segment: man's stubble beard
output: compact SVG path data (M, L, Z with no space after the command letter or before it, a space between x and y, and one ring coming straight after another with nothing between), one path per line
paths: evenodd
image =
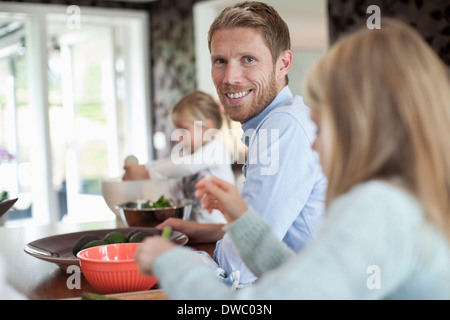
M242 108L242 104L232 105L228 105L225 97L219 94L220 99L223 106L226 114L234 121L240 122L242 124L261 113L275 98L278 94L277 89L277 85L275 77L275 72L273 72L270 78L268 85L264 86L262 94L249 108L250 112L240 115L239 112L230 112L231 110L236 109ZM226 87L228 91L241 91L241 89L232 86ZM230 89L227 88L234 88Z

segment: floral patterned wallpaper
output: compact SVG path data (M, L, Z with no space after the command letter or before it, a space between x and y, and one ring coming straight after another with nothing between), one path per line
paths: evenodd
M329 29L330 35L330 43L333 43L340 35L361 25L365 24L370 14L366 13L368 6L373 5L377 5L380 7L381 15L400 19L416 28L433 48L445 63L450 66L450 0L434 0L430 1L420 0L328 0Z
M154 132L164 132L166 136L167 145L170 146L170 138L173 128L169 118L169 111L181 96L196 89L195 72L195 62L194 31L192 15L193 13L193 5L197 0L165 0L152 3L150 12L151 34L151 56L153 69L152 74L152 89L154 114L153 121L153 128ZM170 154L170 148L155 151L157 158L165 157Z

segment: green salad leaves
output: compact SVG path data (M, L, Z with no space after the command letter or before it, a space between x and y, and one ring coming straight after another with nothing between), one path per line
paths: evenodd
M157 201L152 204L145 204L144 208L162 208L171 207L170 201L162 195Z

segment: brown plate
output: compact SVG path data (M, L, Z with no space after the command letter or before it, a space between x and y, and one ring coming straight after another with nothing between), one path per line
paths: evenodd
M146 231L155 235L160 235L162 232L154 228L142 227L131 227L129 228L121 228L107 229L93 230L56 235L36 240L25 245L24 250L26 253L39 259L57 264L61 269L66 270L71 265L75 265L80 266L79 259L73 255L73 247L78 240L84 235L89 234L94 234L101 238L110 232L115 231L120 232L126 236L130 232L134 230L141 230ZM179 245L185 245L189 240L186 235L177 231L172 231L170 240Z
M18 199L19 198L14 198L16 199L7 200L0 202L0 217L8 211L15 203Z

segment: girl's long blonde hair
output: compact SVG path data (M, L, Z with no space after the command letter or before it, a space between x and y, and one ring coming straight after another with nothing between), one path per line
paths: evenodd
M406 185L420 200L430 221L436 224L450 238L450 82L448 76L448 69L418 33L404 23L384 17L380 30L362 29L339 40L312 70L309 76L306 87L308 103L313 107L319 107L322 121L329 131L327 136L328 146L324 171L329 180L327 203L344 193L358 183L374 179L382 179L398 176L402 177Z

